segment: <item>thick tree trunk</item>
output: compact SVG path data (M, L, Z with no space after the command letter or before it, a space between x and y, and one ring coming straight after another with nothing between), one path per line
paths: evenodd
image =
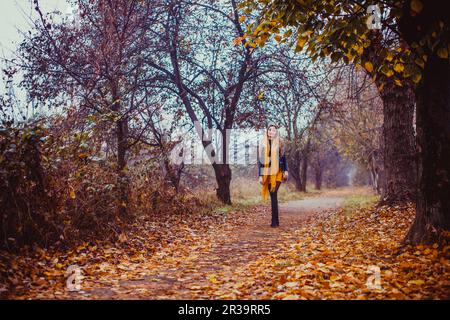
M215 157L216 153L220 152L223 156L217 158L218 162L213 162L212 166L214 170L217 184L216 194L218 198L222 203L226 204L231 205L231 195L230 188L232 176L232 172L230 167L228 158L229 152L229 137L225 130L221 132L222 136L222 145L218 149L218 150L214 148L211 154L212 157ZM207 148L209 142L205 142L203 147Z
M385 204L391 205L400 204L414 200L416 193L416 176L415 149L413 125L414 106L415 100L412 84L405 80L402 87L395 85L393 78L385 79L379 76L376 81L378 87L384 86L380 93L383 104L383 117L384 115L382 149L384 166L383 179L378 181L378 188L382 190L380 205ZM371 46L364 53L365 58L373 62L378 68L385 60L378 54L383 48L383 38L382 33L378 31L374 31Z
M216 190L217 197L225 204L231 204L231 198L230 187L232 175L231 170L229 164L218 164L214 163L213 166L218 187Z
M406 241L414 244L425 243L441 242L443 233L450 231L450 66L449 59L442 59L434 55L430 55L426 64L423 76L423 82L417 91L417 111L416 115L417 123L418 169L418 179L419 191L416 204L416 215L415 220L406 237Z
M415 220L405 239L405 242L415 244L423 243L444 242L444 235L448 234L450 226L450 107L450 59L439 58L428 46L422 46L428 57L422 75L422 81L416 91L416 115L418 166L418 192L416 204L416 215ZM425 37L431 37L429 33L438 20L443 26L442 33L438 36L439 40L433 50L448 44L450 20L448 13L444 9L447 2L443 0L427 2L418 15L409 15L410 3L404 2L402 10L403 14L399 22L399 29L402 36L409 44L418 43Z
M400 204L415 200L416 192L416 176L415 147L413 127L414 105L415 100L413 90L406 84L402 87L397 86L389 79L381 93L383 105L384 124L383 122L384 157L385 185L380 203L391 205L396 204Z

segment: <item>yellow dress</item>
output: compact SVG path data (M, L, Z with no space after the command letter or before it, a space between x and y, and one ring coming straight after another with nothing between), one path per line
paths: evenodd
M279 167L278 154L279 144L279 140L278 135L272 142L272 149L270 157L270 162L274 165L269 168L267 165L263 166L264 168L263 174L262 195L263 200L268 200L269 196L269 182L271 186L271 191L274 191L276 186L276 181L283 182L283 173ZM269 164L269 148L266 147L269 142L267 136L264 137L263 144L264 154L262 155L264 159L264 164ZM271 174L275 171L276 173Z

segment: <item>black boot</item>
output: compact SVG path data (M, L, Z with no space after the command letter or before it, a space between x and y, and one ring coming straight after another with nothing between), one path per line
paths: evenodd
M279 225L278 208L277 193L276 191L272 193L270 193L271 201L272 220L271 227L278 227Z

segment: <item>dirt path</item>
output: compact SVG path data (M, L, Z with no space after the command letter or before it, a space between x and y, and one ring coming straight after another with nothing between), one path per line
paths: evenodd
M413 204L403 207L386 207L376 208L370 204L374 196L369 189L350 188L325 192L319 195L311 195L305 200L280 203L280 228L270 228L270 203L232 212L212 212L208 215L186 216L193 220L172 220L163 226L168 243L133 241L152 236L153 225L143 224L142 233L130 233L132 240L101 244L93 247L87 243L70 251L48 253L42 250L34 261L40 267L25 270L31 275L15 279L18 289L13 296L22 299L243 299L247 300L298 299L448 299L448 251L432 246L398 247L415 217ZM69 265L81 267L84 277L81 282L81 291L70 292L66 270ZM366 283L373 273L374 267L381 269L382 288L369 288ZM349 210L338 210L345 198L351 195L357 195L349 204ZM164 245L155 250L155 243ZM28 258L15 268L28 262Z
M301 218L301 214L302 215L313 212L318 212L331 209L334 209L342 205L345 199L345 196L324 196L326 197L313 198L291 201L284 203L279 204L281 215L289 214L290 215L295 215L294 219L295 218Z
M81 299L99 298L104 299L209 299L240 298L239 283L249 270L251 262L266 256L270 259L271 254L280 246L289 245L289 240L295 241L295 231L302 224L318 215L342 205L346 194L341 193L335 194L324 194L319 197L280 203L280 228L270 228L271 215L270 210L270 203L254 208L241 224L227 223L227 219L233 219L233 216L225 218L223 226L219 230L215 229L205 234L197 234L192 230L189 244L181 242L168 247L162 250L149 260L141 263L125 266L115 266L103 264L104 277L101 271L89 278L86 287L90 290L70 293L70 298ZM255 299L260 294L255 289ZM111 272L111 268L116 268L116 272Z

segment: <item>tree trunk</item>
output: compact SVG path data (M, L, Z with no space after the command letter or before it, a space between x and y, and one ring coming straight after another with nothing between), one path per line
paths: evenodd
M301 166L300 183L301 183L300 187L300 191L305 192L306 192L306 187L307 173L307 169L308 163L307 158L304 157L302 161Z
M373 155L372 153L369 159L370 167L370 173L372 182L372 186L373 190L380 194L379 177L379 176L376 164L375 155L375 151Z
M302 159L297 156L293 156L289 161L290 165L289 171L291 176L295 183L295 186L297 191L301 191L301 186L302 186L300 170L301 166L301 160Z
M321 167L319 166L315 168L315 189L317 190L321 190L322 180L322 171L323 171Z
M383 180L378 182L378 188L382 188L382 193L380 205L384 204L391 205L400 204L414 200L416 195L416 178L415 148L413 126L414 105L415 100L412 82L405 80L402 87L395 85L393 78L385 79L378 77L376 81L377 86L380 87L384 84L384 89L379 92L383 103L383 114L384 118L383 127L383 136L382 147L384 168L383 173ZM379 54L383 47L383 34L379 31L372 31L372 44L364 53L365 58L374 63L376 67L381 66L384 60Z
M290 165L290 173L295 183L296 190L298 191L302 191L302 181L300 169L301 167L301 160L299 160L299 163L294 165L295 164Z
M308 159L310 148L310 141L308 138L305 148L303 152L303 155L301 169L301 190L299 191L306 192L307 175L308 163Z
M399 204L415 200L416 192L416 179L415 148L413 126L414 104L414 94L410 86L406 84L402 87L395 85L390 78L386 83L384 89L381 93L381 97L383 102L383 112L384 118L383 129L384 149L383 147L384 157L385 184L380 204L386 204L390 205Z
M301 186L303 186L300 175L297 175L297 179L294 179L295 183L296 190L301 192L303 187Z
M423 82L417 90L417 109L416 113L417 125L418 169L418 181L419 191L416 204L416 215L415 220L406 237L406 241L414 244L439 242L443 241L442 233L450 231L450 66L449 59L442 59L431 53L425 66L423 77Z
M128 195L129 188L128 177L125 171L126 164L126 154L128 143L128 122L126 117L122 118L116 122L117 129L117 164L118 182L119 202L118 206L119 216L123 218L127 218L127 210L129 194Z
M300 171L301 173L300 167L301 169L301 159L300 150L296 149L289 153L288 152L289 169L289 173L293 180L294 180L296 189L297 191L301 191L302 187L301 176Z
M164 159L164 167L166 172L166 176L169 178L169 181L174 188L177 193L179 192L181 175L182 172L184 167L184 164L176 165L171 164L169 159L166 156Z
M217 197L225 204L231 204L231 197L230 188L232 173L231 175L231 170L229 164L220 164L214 163L213 166L218 187L216 190Z
M118 193L117 206L119 218L129 218L127 214L127 209L129 196L128 192L129 188L128 176L125 171L126 165L127 165L126 154L128 147L128 119L126 116L122 116L115 122L116 126L117 150L117 187ZM113 81L111 84L111 93L113 100L111 109L115 112L119 113L121 109L121 101L117 82Z
M450 225L450 199L449 195L450 185L450 62L448 58L444 59L440 58L427 46L423 48L428 57L423 70L422 81L416 91L416 98L417 104L416 108L417 146L418 159L417 164L418 190L416 205L416 215L415 220L406 237L405 242L414 244L425 243L443 242L445 234L448 234ZM402 10L403 14L399 22L399 29L402 36L410 45L417 43L426 36L430 37L429 32L438 20L443 24L443 33L439 35L439 40L433 50L448 44L450 20L448 13L443 9L447 3L443 0L427 2L423 10L418 14L413 16L409 14L411 4L404 2Z

